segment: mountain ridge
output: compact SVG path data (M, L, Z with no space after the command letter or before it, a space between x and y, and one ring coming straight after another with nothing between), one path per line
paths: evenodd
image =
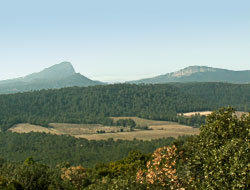
M187 67L178 71L174 72L172 72L172 76L179 77L184 76L188 76L195 73L200 72L216 72L218 70L226 70L224 69L215 68L204 66L190 66L188 67Z
M79 73L76 73L74 68L72 64L69 62L65 61L47 68L43 69L42 71L33 73L22 77L6 80L0 81L0 94L8 94L35 90L48 89L54 89L74 86L78 86L82 87L87 86L100 85L104 83L98 81L94 81L84 76Z
M204 66L190 66L185 68L178 71L165 74L150 78L146 78L138 80L130 81L126 83L139 84L143 83L148 84L156 84L160 83L177 82L219 82L240 83L249 83L250 81L250 70L236 71L226 69L216 68Z

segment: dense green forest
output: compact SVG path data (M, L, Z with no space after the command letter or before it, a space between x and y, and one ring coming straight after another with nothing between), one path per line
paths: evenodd
M125 140L120 140L114 141L113 139L105 140L96 140L78 139L70 136L62 135L56 135L41 133L33 133L22 134L7 132L3 133L0 133L0 157L6 160L11 161L24 161L27 157L31 156L37 161L50 165L55 165L59 162L68 162L74 165L81 164L85 167L93 167L96 163L101 162L108 162L121 159L127 155L130 151L135 150L141 151L143 153L148 153L153 152L153 150L159 147L171 144L175 139L171 137L162 139L148 141L136 140L131 141Z
M132 151L122 159L106 163L98 163L94 167L88 168L83 164L85 162L72 164L64 162L58 157L58 164L45 165L40 161L28 156L23 162L11 162L0 159L0 189L25 190L39 189L44 190L60 189L64 190L104 190L108 189L115 190L143 190L147 189L158 190L212 190L216 189L225 190L231 189L240 190L248 190L250 187L250 168L249 164L250 152L250 115L245 115L239 118L234 114L233 108L223 108L209 115L206 120L206 124L200 128L200 135L180 138L176 140L170 139L165 139L157 141L153 141L152 145L162 145L162 147L156 149L153 153L145 154L138 151ZM71 137L59 137L43 134L32 134L22 135L6 133L10 143L7 147L17 148L12 153L12 157L18 157L20 152L44 151L46 149L35 150L36 138L40 145L42 140L46 147L53 149L47 157L54 157L53 152L57 152L56 147L60 150L65 145L72 141L71 149L78 153L79 149L73 143L75 140ZM102 141L99 145L97 141L86 141L89 147L96 148L100 145L105 151L109 150L101 145L110 145L122 148L121 144L131 143L132 146L144 146L141 141L119 141L115 142L111 140L107 141ZM21 143L19 151L15 143L20 144L25 138L29 139L22 144ZM71 152L63 152L64 156L70 159L68 155ZM59 142L53 146L52 138ZM90 152L92 159L95 159L95 155ZM62 145L59 144L65 140L66 144ZM19 139L16 143L14 139ZM46 144L46 140L51 142ZM80 156L84 157L86 153ZM166 142L167 146L163 145Z
M250 107L250 85L231 84L223 83L190 83L184 84L174 83L172 84L142 85L120 84L102 86L65 88L57 90L45 90L7 95L0 95L0 125L2 130L6 130L17 123L26 123L39 124L47 127L49 122L82 123L97 123L107 125L113 125L113 120L108 117L113 116L136 116L144 118L159 120L182 121L182 123L197 126L197 123L204 123L204 117L202 122L199 118L188 119L177 117L177 113L195 111L214 110L222 106L227 106L231 105L240 110L249 111Z
M201 104L201 108L199 109L206 110L215 110L221 107L230 106L234 107L236 110L245 111L250 111L250 84L235 84L225 83L205 82L201 83L195 82L197 83L170 83L179 89L182 93L188 94L192 96L195 96L197 101L203 103L205 102L205 104Z

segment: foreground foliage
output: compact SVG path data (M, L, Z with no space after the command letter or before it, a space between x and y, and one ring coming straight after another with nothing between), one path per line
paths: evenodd
M243 115L240 119L236 117L232 108L222 109L210 115L207 119L207 123L201 129L201 134L186 145L188 161L188 170L190 171L188 175L191 181L190 186L196 189L206 188L209 189L250 189L250 166L249 162L250 154L250 115Z
M128 156L121 160L107 163L101 163L92 168L85 168L80 165L73 166L67 163L63 163L53 167L44 165L35 161L31 158L26 159L23 163L0 162L0 187L4 189L63 189L76 190L80 189L95 190L123 190L127 189L136 190L143 190L147 189L158 190L166 190L170 189L179 190L213 190L217 189L224 190L232 189L237 190L246 190L250 189L250 166L249 162L250 154L250 115L245 115L240 118L236 117L232 108L222 108L209 116L206 121L206 125L202 126L200 135L176 139L170 146L165 146L158 148L151 154L143 154L137 151L132 151Z
M153 154L152 160L148 162L146 170L139 170L137 173L137 178L139 182L148 184L149 185L157 185L162 186L163 189L198 189L210 190L218 189L222 190L235 189L250 189L250 165L249 161L250 155L250 115L244 115L240 118L236 117L234 110L231 108L226 109L222 108L208 117L205 125L202 126L200 135L189 138L186 142L178 141L171 147L165 147L157 149Z

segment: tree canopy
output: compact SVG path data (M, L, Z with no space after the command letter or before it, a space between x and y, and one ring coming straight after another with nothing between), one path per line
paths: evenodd
M174 83L172 84L142 85L119 84L103 86L85 87L79 87L65 88L57 90L45 90L7 95L0 95L0 126L2 130L6 130L17 123L28 123L48 126L48 123L89 123L111 125L113 121L108 117L123 116L136 116L149 119L175 121L196 126L204 123L204 119L200 118L189 119L185 118L177 117L177 113L196 111L214 110L222 106L233 106L239 110L250 111L250 85L242 85L222 83L192 83L182 84Z

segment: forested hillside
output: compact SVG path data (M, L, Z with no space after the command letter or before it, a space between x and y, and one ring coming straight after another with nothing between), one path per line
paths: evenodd
M42 133L34 133L20 134L8 132L6 133L0 133L0 157L8 161L24 161L26 158L31 156L36 161L53 166L59 163L67 162L72 165L83 165L88 168L95 166L95 164L102 162L106 163L112 161L118 160L128 155L129 151L140 151L144 153L151 153L157 148L171 144L175 139L173 137L149 141L133 140L134 141L124 140L120 140L114 141L113 139L105 140L94 140L80 139L64 135L54 135Z
M222 106L232 105L239 110L249 111L250 107L250 85L244 85L221 83L190 83L184 84L174 83L172 84L142 85L120 84L102 86L65 88L57 90L45 90L7 95L0 95L0 123L2 130L6 130L17 123L26 123L39 124L47 127L49 122L72 123L98 123L108 125L112 125L114 121L108 117L115 116L136 116L151 119L178 121L176 114L179 113L193 111L214 110Z
M99 123L108 125L112 124L112 119L108 118L110 116L136 116L148 118L165 118L168 116L175 116L177 112L183 112L195 110L199 107L199 102L196 101L194 97L181 93L179 89L170 85L134 85L116 84L118 85L98 86L83 88L78 87L70 88L66 88L58 90L46 90L8 95L0 95L0 122L2 127L6 129L17 123L21 123L25 122L45 125L49 122L85 123Z
M250 168L249 164L250 150L249 134L250 126L250 115L244 115L239 118L236 116L232 108L222 108L208 116L206 123L200 130L200 134L196 136L184 137L175 140L171 138L144 142L136 140L132 141L112 141L111 139L107 141L89 141L82 139L76 139L72 137L47 135L45 134L28 134L24 135L8 133L2 133L0 138L1 148L1 157L5 157L8 160L14 160L19 162L11 162L0 159L0 189L23 190L31 190L36 189L49 190L53 189L72 190L105 190L109 189L116 190L143 190L147 189L158 190L168 190L172 189L179 190L215 190L213 189L226 190L232 189L239 190L248 190L250 187ZM129 149L134 150L140 150L145 153L150 154L144 154L138 151L132 151L128 154ZM101 161L107 163L96 163ZM49 165L42 164L47 162ZM88 168L90 165L95 167Z
M188 94L196 97L198 102L203 102L205 101L206 103L202 105L202 109L213 110L220 108L218 107L227 106L232 106L236 108L237 110L246 111L250 111L250 84L240 84L220 83L205 82L201 83L170 83L181 90L182 93Z

